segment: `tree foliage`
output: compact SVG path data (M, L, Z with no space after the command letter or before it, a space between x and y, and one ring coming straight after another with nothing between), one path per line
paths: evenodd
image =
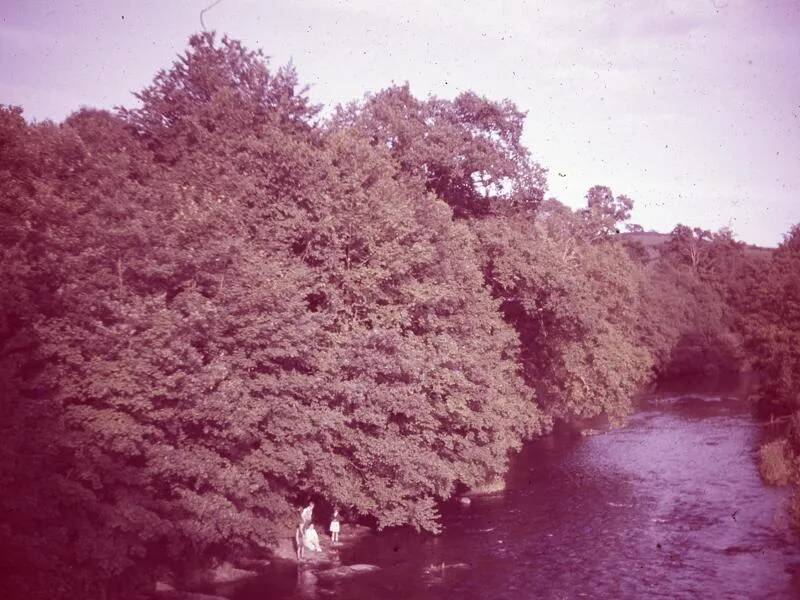
M485 273L507 321L513 324L519 333L523 348L522 359L527 380L539 393L542 403L555 417L591 416L604 412L614 417L629 411L630 394L649 378L652 361L648 348L641 346L636 324L640 310L637 283L630 273L635 270L623 248L610 242L597 246L589 239L573 236L576 230L583 231L585 213L572 213L568 208L550 201L536 222L524 214L511 217L486 219L475 225L482 244Z
M772 410L783 414L800 410L800 302L800 230L796 224L785 237L783 242L775 252L759 277L751 280L746 298L742 303L741 318L749 354L754 357L755 365L763 374L759 395L763 403Z
M772 255L759 275L747 281L746 294L739 304L739 322L744 335L745 346L754 365L761 375L755 397L763 413L788 419L783 437L762 447L760 455L762 475L768 483L800 483L800 376L800 227L796 223L786 235L783 242ZM795 525L800 528L800 493L795 492L792 502L792 512Z
M370 519L380 527L406 525L437 532L437 506L460 486L473 487L503 475L510 452L560 419L627 413L632 394L659 372L668 371L684 347L726 347L714 361L735 360L741 333L775 381L765 392L794 408L798 361L794 306L797 228L788 238L763 277L732 236L677 227L661 259L653 262L615 237L634 203L604 186L591 187L580 211L545 198L546 174L521 141L525 115L510 101L495 102L468 91L451 100L414 98L407 85L389 88L320 118L290 66L273 70L264 56L231 39L202 34L190 38L188 51L138 94L139 107L108 112L83 108L61 123L26 123L19 108L0 107L0 302L0 400L3 411L0 480L7 491L0 499L3 582L0 591L11 597L122 597L148 587L156 564L176 569L229 554L267 548L295 515L296 501L311 496Z
M483 282L470 231L452 220L451 208L409 178L398 177L391 157L353 131L324 132L313 124L314 112L288 69L272 75L263 59L232 41L207 35L192 37L189 52L139 95L141 107L118 115L83 109L60 124L27 125L16 108L1 111L3 245L4 307L0 369L4 402L2 482L16 493L2 499L2 512L15 518L2 530L12 593L99 596L126 591L154 560L175 565L269 544L292 513L292 499L311 493L376 519L380 526L407 524L436 531L436 502L451 495L457 483L472 486L503 473L509 451L541 429L543 420L519 374L517 335L502 319Z
M501 199L503 205L521 205L533 209L540 203L546 190L545 170L533 160L521 140L525 115L511 101L494 102L470 92L462 93L453 100L444 100L433 97L423 101L413 97L407 84L392 87L367 97L362 103L354 103L338 110L331 123L332 128L351 128L360 132L375 145L386 147L399 166L401 172L422 182L428 190L449 204L457 217L486 214Z

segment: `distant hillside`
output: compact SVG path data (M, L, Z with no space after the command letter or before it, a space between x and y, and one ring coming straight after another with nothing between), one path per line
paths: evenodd
M617 236L621 241L634 243L639 242L644 246L648 257L651 261L659 257L658 247L663 244L669 241L671 235L652 231L649 232L629 232L621 233Z
M658 247L670 240L670 234L649 231L647 232L629 232L619 233L618 238L623 241L636 242L641 243L646 249L648 256L651 260L658 257ZM774 248L763 247L747 244L745 246L745 253L752 256L761 256L768 257L774 250Z
M747 244L745 247L745 252L746 254L755 256L758 255L766 257L769 257L775 249L770 247L761 247Z

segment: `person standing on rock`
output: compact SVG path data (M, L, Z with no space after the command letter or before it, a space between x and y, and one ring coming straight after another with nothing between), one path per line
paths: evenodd
M309 525L312 521L313 516L314 502L312 501L301 511L301 524L305 527Z
M335 508L329 528L331 536L331 542L334 544L338 544L340 527L339 514L338 508Z
M308 526L305 531L304 538L304 543L306 548L313 551L321 552L322 550L320 544L318 535L312 522Z

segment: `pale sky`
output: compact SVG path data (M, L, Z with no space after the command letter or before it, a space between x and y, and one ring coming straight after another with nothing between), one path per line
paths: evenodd
M331 106L407 80L416 96L450 97L469 89L493 99L509 98L528 114L524 139L536 160L549 169L549 194L572 206L582 206L587 188L600 183L635 199L633 221L665 233L679 222L714 230L730 225L742 241L774 246L800 215L800 2L796 0L535 1L223 0L204 15L207 27L263 49L275 67L292 60L313 101ZM0 103L22 105L29 120L60 120L82 105L103 108L136 104L131 92L142 89L186 47L188 37L200 28L199 12L213 0L96 0L92 1L0 0Z

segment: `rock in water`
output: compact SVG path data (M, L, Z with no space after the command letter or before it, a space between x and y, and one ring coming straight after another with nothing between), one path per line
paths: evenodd
M356 564L352 565L347 565L321 571L317 574L320 579L335 579L344 578L360 574L378 571L380 567L368 564Z
M253 571L236 568L230 562L225 562L219 566L214 568L193 573L179 586L192 590L200 590L205 589L211 586L233 584L245 581L252 578L258 577L258 573Z
M236 561L235 567L246 569L253 571L263 571L270 567L272 561L265 559L245 558L241 558Z
M471 500L469 497L463 496L459 498L459 502L460 502L462 506L467 507L471 505Z
M160 600L228 600L228 598L221 596L172 590L168 591L158 592L156 596L154 596Z
M157 581L155 584L155 593L170 592L175 591L174 587L168 583L161 581Z
M215 584L221 584L234 583L259 576L257 572L237 568L227 562L210 571L209 574L210 583Z
M489 495L498 493L504 491L506 488L506 481L502 478L495 478L478 485L467 492L470 496L481 495Z

